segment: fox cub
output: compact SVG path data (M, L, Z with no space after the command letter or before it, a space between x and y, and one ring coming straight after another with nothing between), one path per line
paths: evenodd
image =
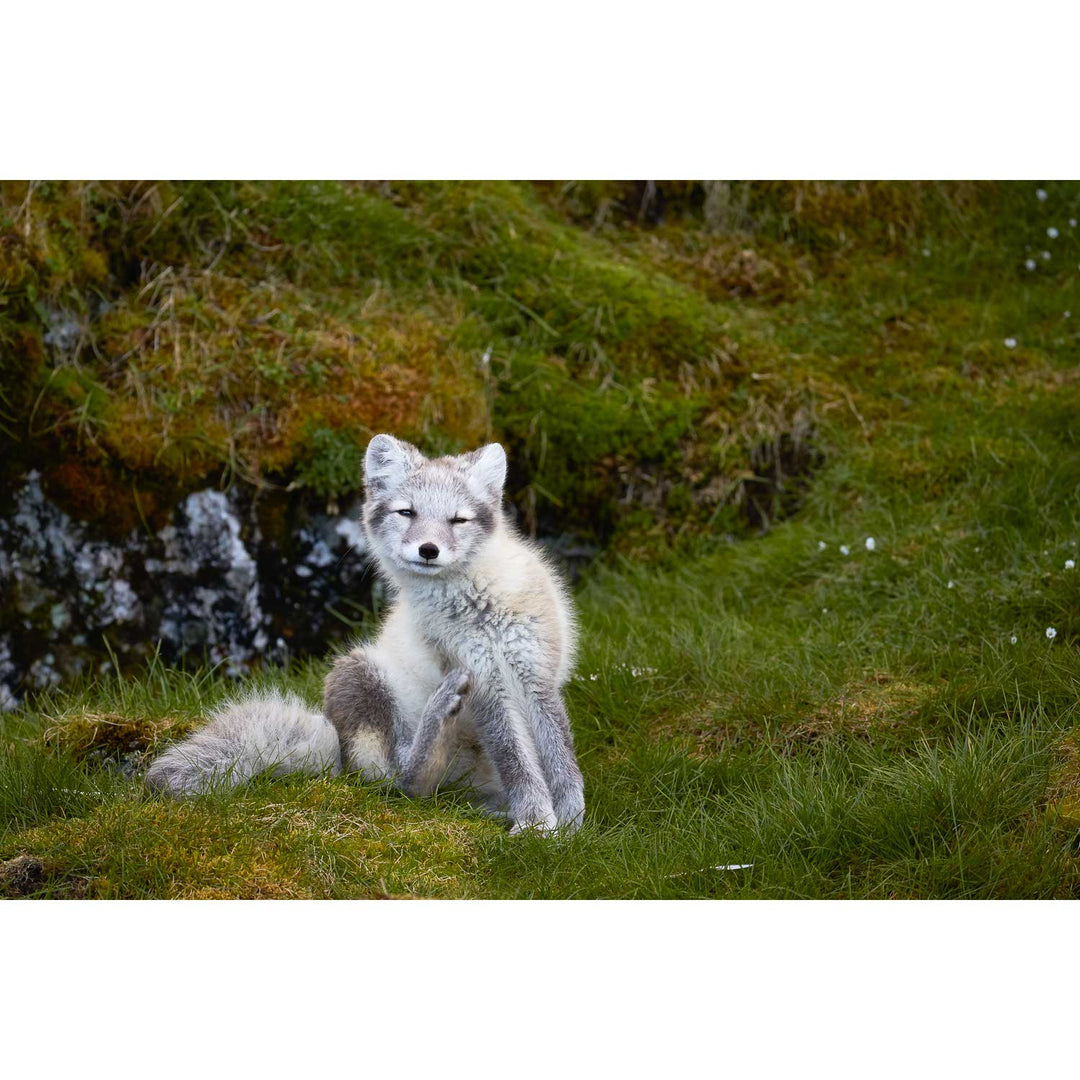
M372 439L366 451L363 523L380 578L392 589L393 602L376 638L337 659L325 682L323 716L289 695L248 696L219 708L205 727L155 760L146 776L148 786L175 794L195 793L213 783L239 784L259 772L357 771L368 779L388 779L408 795L430 794L440 783L467 783L490 812L509 818L512 832L577 828L584 813L583 784L561 691L572 669L576 632L570 596L536 548L515 534L501 512L507 457L498 443L458 456L429 459L412 445L382 433Z

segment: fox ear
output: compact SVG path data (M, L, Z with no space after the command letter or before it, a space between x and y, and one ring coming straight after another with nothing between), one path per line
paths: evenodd
M507 471L507 460L505 452L500 444L492 443L470 453L463 455L469 479L479 486L488 498L496 501L501 499Z
M409 472L425 460L420 451L410 444L386 434L377 434L370 441L365 456L365 484L371 489L386 492L398 487Z

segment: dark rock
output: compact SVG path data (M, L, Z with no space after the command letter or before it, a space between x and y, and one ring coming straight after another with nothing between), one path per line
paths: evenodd
M167 662L216 663L237 676L259 661L280 662L290 655L324 651L332 640L354 631L370 598L370 576L365 569L363 536L355 520L347 515L330 515L309 509L298 495L287 517L293 528L264 539L253 496L207 489L187 496L157 533L137 528L117 541L66 514L43 493L38 472L30 471L15 496L13 508L0 522L0 709L14 708L27 689L42 689L89 670L138 664L158 648Z
M37 857L22 855L0 864L0 896L22 896L35 891L40 887L44 879L44 863Z

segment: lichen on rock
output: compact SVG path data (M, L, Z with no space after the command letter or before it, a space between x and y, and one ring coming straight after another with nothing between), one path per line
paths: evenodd
M74 520L44 495L39 472L31 470L16 494L13 513L0 518L0 603L6 633L0 638L0 708L13 709L26 689L45 689L102 663L137 661L159 649L166 659L208 661L238 675L254 663L284 659L294 638L299 649L310 648L314 637L335 631L326 607L343 594L363 598L366 579L356 521L342 515L308 514L291 535L264 540L253 506L238 494L209 489L188 494L157 533L135 528L118 541L95 533L91 525ZM286 600L281 567L294 563L305 570L302 600Z

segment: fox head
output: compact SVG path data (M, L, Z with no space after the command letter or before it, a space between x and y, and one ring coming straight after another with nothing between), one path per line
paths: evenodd
M395 576L436 576L466 568L501 522L501 503L506 474L506 455L500 444L490 444L467 454L430 459L410 444L385 434L374 435L366 450L364 522L372 549L381 566Z

